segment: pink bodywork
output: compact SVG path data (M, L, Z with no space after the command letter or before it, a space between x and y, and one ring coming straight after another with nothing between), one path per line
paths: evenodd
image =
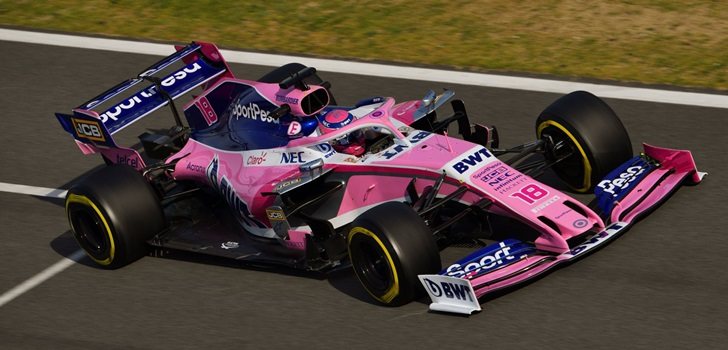
M192 140L177 154L182 155L169 158L169 162L179 159L174 172L175 179L208 182L204 170L215 156L219 159L219 174L229 179L240 198L247 204L254 219L269 226L264 209L273 204L274 196L262 196L263 192L272 192L280 182L302 176L298 164L281 164L282 153L302 152L302 163L321 158L325 161L324 169L342 173L351 173L337 216L329 219L335 227L343 226L371 207L389 201L404 201L404 189L412 178L417 176L416 188L420 191L433 184L444 170L446 179L439 193L443 196L453 192L462 184L470 189L458 199L465 204L472 204L485 197L495 203L488 211L517 218L531 226L541 233L535 242L536 248L544 253L524 257L519 261L487 274L475 277L471 282L478 297L493 291L520 283L571 259L616 235L644 210L651 207L689 175L696 182L700 180L689 152L671 150L645 145L645 152L662 163L662 167L641 181L638 188L625 198L612 215L610 229L593 210L567 195L511 168L482 147L466 141L407 128L413 121L413 114L422 101L413 101L397 104L390 97L369 113L335 132L292 140L282 148L237 152L218 150ZM395 145L382 152L358 157L337 153L325 154L317 147L352 131L371 126L385 128L395 136ZM311 233L308 227L292 228L287 247L305 250L305 235ZM571 249L566 240L589 232L599 233L582 247ZM256 234L272 237L272 229L261 229L242 224ZM275 87L264 85L255 87L261 93L268 96L276 93ZM642 189L657 186L652 195L642 199L639 194ZM640 200L640 204L620 219L621 210ZM400 147L394 156L386 156L387 152ZM671 174L662 178L668 170Z
M342 173L377 173L377 175L353 175L347 183L346 192L337 216L329 219L336 228L349 222L368 208L384 202L404 199L404 189L413 176L420 179L417 184L420 190L434 181L444 171L447 176L441 195L447 195L463 183L471 190L459 199L469 205L483 198L491 199L496 205L489 210L518 218L543 233L535 242L538 249L559 253L570 250L566 240L590 230L604 228L604 223L594 212L576 200L517 171L502 162L481 146L462 140L424 132L407 127L421 101L413 101L397 104L390 97L367 113L345 127L322 135L291 140L286 146L271 149L236 152L218 150L193 140L167 162L177 161L173 176L178 180L193 180L207 185L208 179L205 170L216 156L219 162L218 179L227 178L239 197L250 210L250 219L263 223L270 228L265 209L273 204L274 196L263 196L264 192L273 192L278 182L303 176L298 169L301 163L321 159L325 161L324 169ZM384 151L359 157L338 153L324 154L317 147L355 130L368 127L380 127L394 135L396 144ZM246 81L240 82L256 88L258 92L270 100L280 91L276 85ZM496 170L509 178L506 186L490 186L485 178L491 172ZM243 219L244 227L255 234L272 237L272 230L252 226ZM283 154L300 154L300 163L283 164ZM535 189L539 189L535 199L524 198L516 193ZM461 173L456 169L457 163L465 161L475 162ZM191 108L206 95L201 95L185 107ZM295 230L306 231L306 226Z
M405 191L412 178L416 178L415 188L419 194L444 173L445 179L438 194L445 197L465 185L468 190L456 199L467 206L486 199L494 203L486 209L496 214L512 217L534 228L540 235L535 241L536 254L519 256L518 261L479 276L468 277L477 297L530 279L562 263L570 261L614 237L631 225L633 221L663 200L688 177L695 183L700 182L703 174L698 172L690 152L644 145L645 154L662 165L644 177L615 207L607 224L592 210L573 198L518 171L501 161L482 146L462 140L410 128L424 102L417 100L396 104L393 98L388 98L365 107L354 121L341 128L290 140L286 146L274 148L240 151L220 150L190 138L180 151L165 161L175 166L170 175L176 180L186 180L221 189L228 202L232 199L238 208L240 224L250 233L267 238L277 237L265 211L275 204L275 192L312 174L301 173L301 165L319 160L323 161L322 171L349 175L336 215L327 219L336 228L342 227L370 208L385 202L405 200ZM204 92L185 105L184 111L198 109L208 126L220 121L206 97L225 82L248 86L274 105L280 106L282 101L289 105L291 114L300 117L313 115L321 111L306 111L300 103L310 94L321 91L325 87L312 85L305 91L294 88L282 89L279 85L235 78L215 46L201 42L200 50L182 59L188 64L198 59L199 53L213 61L224 63L225 69L202 85ZM359 157L337 152L329 144L356 130L373 128L392 135L395 144L380 152ZM111 140L104 145L75 141L84 154L101 153L108 162L129 165L141 171L147 166L136 150L120 147ZM278 239L282 245L302 255L306 248L306 237L312 233L308 226L290 228L287 239ZM570 247L566 240L586 234L589 239L575 247ZM101 120L97 111L75 108L74 112Z
M240 219L244 228L255 235L271 238L275 236L265 210L274 204L275 197L262 194L274 192L279 184L298 179L303 175L299 169L301 164L318 159L324 160L323 170L351 174L336 216L328 219L336 229L349 223L366 210L387 201L405 201L405 188L413 177L417 177L416 188L420 193L444 172L446 177L439 195L446 196L464 184L469 190L457 199L468 206L486 198L495 204L487 209L497 214L516 218L541 232L534 245L543 253L521 257L520 261L471 279L477 297L519 283L538 275L561 263L568 261L617 234L643 212L656 204L688 176L696 183L701 180L690 153L645 145L646 154L662 163L662 167L652 172L616 206L611 218L609 229L594 211L573 198L514 169L499 160L483 147L466 141L410 128L421 101L410 101L398 104L391 98L374 105L369 112L342 128L319 135L293 139L284 147L244 151L227 151L214 148L192 139L175 155L167 159L167 163L177 162L172 176L177 180L192 180L204 185L219 186L209 182L209 168L214 159L218 160L216 179L227 179L236 195L249 210L249 215ZM394 136L395 145L381 152L358 157L335 152L330 146L325 154L319 147L355 130L373 127L381 128ZM237 79L225 75L204 93L185 105L185 109L197 108L204 112L205 95L226 81L251 86L269 101L275 101L276 93L301 101L304 93L297 90L281 90L277 85ZM101 153L112 162L123 163L142 169L145 165L138 153L132 149L101 147L77 142L84 153ZM284 246L302 253L305 249L306 235L311 234L310 227L291 227L288 239L281 242ZM599 233L581 248L570 249L567 240L589 232ZM284 163L285 155L296 154L297 163ZM292 105L292 112L298 116L303 113L300 106ZM97 118L94 111L80 111ZM645 199L641 192L651 193ZM207 122L218 121L216 116ZM322 87L312 86L313 91Z
M652 206L658 201L664 198L686 178L688 175L693 183L699 183L702 179L691 154L689 151L662 148L644 144L643 146L646 155L659 162L662 166L649 174L647 178L639 183L634 190L629 193L622 201L615 206L615 210L611 214L611 222L624 221L631 222L640 214ZM643 200L643 194L649 191L649 196ZM659 186L652 191L648 190L659 183ZM626 213L624 211L634 206L634 209Z
M644 144L645 154L661 163L660 167L654 170L633 189L621 202L617 204L611 215L609 226L598 232L592 238L580 245L558 255L537 254L530 256L525 256L519 261L503 268L474 278L470 281L477 298L494 291L521 283L541 274L562 263L568 262L615 237L627 228L638 218L663 200L685 180L689 178L693 183L699 183L705 174L698 172L690 151L667 149Z

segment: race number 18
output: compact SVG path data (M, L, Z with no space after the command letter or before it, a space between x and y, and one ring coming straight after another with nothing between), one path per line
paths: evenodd
M520 189L518 192L511 194L511 197L519 198L529 204L529 205L534 203L538 200L548 195L548 191L541 187L536 184L530 184Z

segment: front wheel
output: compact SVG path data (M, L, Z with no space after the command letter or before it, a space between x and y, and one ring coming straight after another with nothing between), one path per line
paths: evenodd
M594 95L584 91L576 91L559 98L544 110L537 119L536 125L537 137L549 139L546 156L552 160L561 158L563 154L569 155L552 166L558 176L575 192L588 192L612 170L632 157L632 148L630 139L624 126L613 110L603 101Z
M146 241L165 227L165 218L156 194L145 178L130 166L114 165L97 170L69 189L65 203L68 218L74 237L90 258L102 267L113 269L126 265L144 256L147 252Z
M362 214L351 224L347 240L350 259L357 277L362 285L373 298L386 306L399 306L407 303L424 294L418 278L418 274L430 274L439 272L441 268L439 250L429 228L414 210L404 203L396 202L388 202L375 207Z

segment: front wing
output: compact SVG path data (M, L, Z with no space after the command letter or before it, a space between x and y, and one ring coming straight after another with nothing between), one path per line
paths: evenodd
M691 152L644 145L645 154L630 160L610 173L598 186L595 192L598 203L604 215L610 219L607 226L584 241L557 255L537 250L529 243L510 239L487 246L459 261L462 265L455 264L435 275L419 275L420 280L431 299L430 310L437 311L470 314L481 309L478 299L486 294L527 281L564 263L571 262L605 244L627 230L641 217L647 214L665 200L685 181L699 183L706 174L697 171Z

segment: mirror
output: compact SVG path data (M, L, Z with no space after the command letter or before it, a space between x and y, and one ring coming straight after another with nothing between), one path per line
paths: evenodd
M429 90L425 95L422 100L423 104L425 107L429 106L434 102L436 98L436 94L433 90Z

